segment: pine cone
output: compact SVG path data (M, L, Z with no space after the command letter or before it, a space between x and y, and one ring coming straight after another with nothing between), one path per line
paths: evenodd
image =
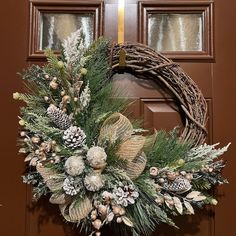
M73 176L69 176L64 180L63 187L64 190L67 195L71 195L71 196L75 195L79 193L83 187L83 184L81 179L72 177Z
M66 114L61 110L54 105L50 105L47 110L47 114L51 121L59 128L63 130L65 130L69 128L72 124L72 122L68 115Z
M132 184L127 185L123 185L121 182L120 185L116 187L113 191L114 198L117 204L122 206L126 207L130 204L134 204L136 199L139 197L139 194L137 190L136 190L134 185Z
M79 148L84 146L86 141L86 136L83 130L76 126L72 126L65 130L64 133L63 138L65 145L69 148L74 149Z
M173 181L171 181L163 184L163 189L165 189L169 191L179 193L179 194L189 191L191 188L192 187L190 181L185 178L181 176L179 176Z

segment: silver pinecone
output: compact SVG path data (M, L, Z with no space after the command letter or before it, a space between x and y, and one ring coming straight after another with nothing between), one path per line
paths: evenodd
M120 183L120 185L116 187L113 191L113 195L116 202L119 205L126 207L130 204L134 204L136 199L139 197L139 193L138 192L133 184L130 184L126 185L122 183Z
M69 176L64 180L63 185L63 189L67 195L69 195L73 196L79 193L83 187L83 184L81 179L79 178L75 178L71 176Z
M190 181L183 177L182 176L178 176L174 181L169 181L164 183L162 187L167 190L173 192L180 193L178 194L184 193L190 190L192 186L190 182Z
M61 110L54 105L50 105L47 110L47 114L51 121L59 128L63 130L65 130L69 128L72 124L72 122L68 115L66 114Z
M83 130L76 126L72 126L65 130L64 133L63 138L65 146L72 149L80 148L84 146L85 146L86 138L86 136Z

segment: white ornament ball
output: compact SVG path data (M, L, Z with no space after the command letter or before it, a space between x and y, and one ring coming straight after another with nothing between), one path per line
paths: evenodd
M84 180L84 184L87 190L94 192L98 191L104 186L104 182L101 175L96 173L92 173L94 174L87 175Z
M84 160L83 162L83 157L81 156L72 156L68 158L65 163L65 170L69 175L74 176L80 175L83 171L85 167Z
M104 149L98 146L94 146L89 149L87 153L87 160L90 166L94 168L94 169L98 169L103 168L106 164L107 154L106 154Z

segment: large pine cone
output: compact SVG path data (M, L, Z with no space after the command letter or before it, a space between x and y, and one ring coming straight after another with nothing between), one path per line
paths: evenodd
M71 126L65 131L64 132L63 138L65 145L69 148L74 149L79 148L84 146L86 141L86 136L83 130L76 126Z
M47 110L47 114L51 121L59 128L63 130L65 130L69 128L72 124L72 122L68 115L66 114L61 110L54 105L50 105Z

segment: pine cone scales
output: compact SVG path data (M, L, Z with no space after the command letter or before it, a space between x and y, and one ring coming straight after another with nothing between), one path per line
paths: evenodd
M63 137L64 143L68 148L75 149L84 146L86 141L86 136L83 130L76 126L72 126L65 130L64 133Z
M190 182L186 178L179 176L174 180L174 181L166 183L163 184L163 188L169 191L178 193L180 194L186 192L190 190L192 186Z
M71 120L67 114L66 114L61 110L54 105L50 105L47 110L47 114L51 121L59 128L63 130L65 130L69 128L72 124Z

